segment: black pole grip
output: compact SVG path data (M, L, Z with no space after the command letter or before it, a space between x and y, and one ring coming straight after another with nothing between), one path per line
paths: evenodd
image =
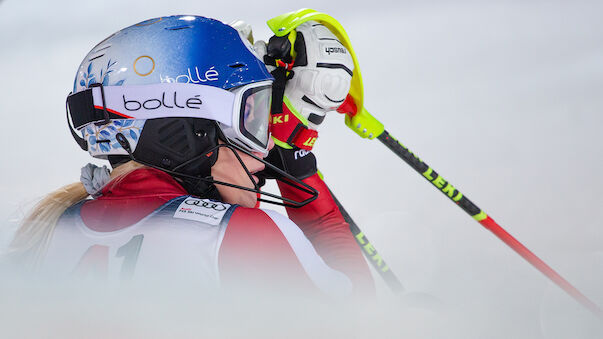
M376 138L392 151L430 182L439 190L475 219L479 221L486 216L484 212L441 176L407 148L390 135L386 130Z

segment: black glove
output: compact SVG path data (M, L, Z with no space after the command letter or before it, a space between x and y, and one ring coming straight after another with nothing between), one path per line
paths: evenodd
M290 174L296 178L302 180L311 176L317 173L317 165L315 156L312 152L300 149L285 149L276 145L269 153L265 160L276 167ZM266 169L256 174L259 178L268 179L277 179L281 177L268 167Z

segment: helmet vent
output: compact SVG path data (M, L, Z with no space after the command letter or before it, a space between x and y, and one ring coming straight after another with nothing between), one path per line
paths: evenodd
M101 53L101 51L104 51L110 48L111 46L111 44L106 44L98 48L93 49L93 50L90 54L92 55L97 53ZM102 57L106 54L104 53L101 54L97 56L91 57L88 60L89 62Z
M104 54L100 54L102 55L99 55L89 59L88 61L90 62L96 59L100 58L104 56Z
M190 25L180 25L182 26L177 26L165 28L167 30L171 30L173 31L185 29L192 28Z
M111 47L111 44L107 44L109 45L106 45L95 50L93 51L95 52L99 52L103 50L105 50Z
M228 64L229 67L234 68L238 68L245 67L245 65L241 63L237 63L229 65Z

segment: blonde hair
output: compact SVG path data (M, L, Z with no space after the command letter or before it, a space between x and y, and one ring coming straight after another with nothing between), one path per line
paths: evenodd
M77 182L62 187L52 192L43 198L29 213L24 219L18 228L11 243L8 248L7 257L12 263L18 265L19 269L32 270L39 265L45 254L53 234L54 230L59 219L66 209L88 197L89 193L85 189L81 182ZM130 161L115 168L111 173L111 182L120 182L128 173L145 166L133 161Z

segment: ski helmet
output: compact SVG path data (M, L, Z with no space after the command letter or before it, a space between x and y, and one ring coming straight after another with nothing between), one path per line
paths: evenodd
M109 155L128 155L114 137L119 130L128 140L133 151L136 155L138 146L145 143L145 126L152 118L201 118L217 121L226 137L246 149L265 153L268 141L268 126L262 123L267 120L272 77L255 54L248 41L241 38L235 29L217 20L196 16L171 16L147 20L116 32L93 48L84 59L77 72L72 95L68 99L73 125L82 135L89 153L94 157L105 158Z
M214 19L197 16L169 16L150 19L118 31L99 43L86 55L77 72L72 92L67 98L67 112L71 133L82 149L86 150L94 157L110 160L112 164L131 159L150 166L162 169L171 174L200 179L210 177L210 170L217 158L219 138L243 151L267 154L269 139L269 118L271 99L272 77L247 40L232 27Z

